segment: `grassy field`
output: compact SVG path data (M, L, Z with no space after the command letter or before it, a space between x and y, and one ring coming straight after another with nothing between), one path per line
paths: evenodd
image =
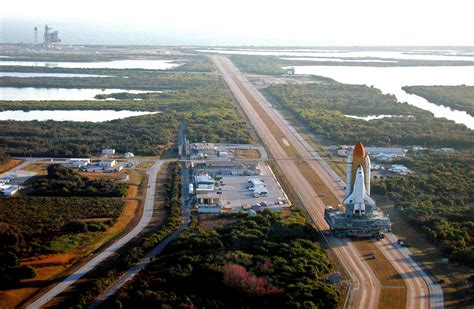
M0 166L0 173L3 173L10 170L14 168L23 162L22 160L17 160L13 159L8 162L1 165Z
M261 157L261 156L260 152L256 149L236 149L235 152L235 156L240 159L260 159Z
M61 275L77 262L99 248L125 231L130 228L129 225L140 211L144 190L140 189L143 179L143 174L132 170L129 173L130 177L127 197L124 200L124 206L119 216L115 219L115 223L104 232L98 232L68 235L55 240L50 244L51 249L57 251L58 253L32 257L21 260L21 264L33 266L38 274L35 278L22 281L18 288L0 291L0 308L14 308L28 299L40 289L51 283L53 279Z

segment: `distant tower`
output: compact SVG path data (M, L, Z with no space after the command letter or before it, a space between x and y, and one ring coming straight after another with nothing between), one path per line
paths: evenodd
M36 26L35 26L34 29L34 42L36 46L37 44L38 29Z
M44 47L47 48L49 47L50 43L50 35L49 33L50 27L47 26L49 25L45 25L44 30Z
M45 25L44 30L44 47L47 49L51 47L54 43L58 43L61 42L61 39L59 39L59 32L57 31L50 31L54 28L52 28L47 25Z

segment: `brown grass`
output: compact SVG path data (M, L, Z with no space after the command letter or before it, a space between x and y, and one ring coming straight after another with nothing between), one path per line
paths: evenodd
M294 161L300 171L316 192L326 205L338 205L339 201L333 194L320 178L309 165L306 161Z
M365 258L367 262L374 272L380 281L382 285L393 286L405 286L404 280L391 264L380 251L371 239L359 239L353 241L353 243L361 254L362 258ZM370 259L369 256L372 251L374 251L376 255L376 259Z
M242 85L240 81L237 81L237 85L244 94L257 113L275 138L285 151L290 158L299 158L299 155L294 147L288 142L289 145L286 145L283 141L286 137L275 122L273 120L261 106L248 91L247 88Z
M151 167L155 162L151 161L144 161L140 162L137 166L137 168L139 168L146 169Z
M105 179L116 180L120 180L124 178L124 174L120 173L109 173L91 172L80 172L79 174L90 179Z
M261 156L260 152L256 149L237 149L236 148L235 153L236 158L243 159L260 159L261 157Z
M31 164L27 166L24 168L22 169L24 170L36 173L38 175L46 175L47 173L47 168L48 164L38 163L34 163L36 164Z
M406 287L381 287L381 293L379 307L382 308L399 309L406 308L407 291Z
M13 159L8 162L1 165L0 166L0 173L3 173L7 171L12 169L17 166L23 162L22 160L17 160Z
M380 308L405 308L407 299L407 291L405 283L401 276L392 265L380 251L371 239L360 239L353 241L353 243L360 253L363 259L364 258L380 281L381 287ZM373 259L370 258L370 254L373 250L377 258Z

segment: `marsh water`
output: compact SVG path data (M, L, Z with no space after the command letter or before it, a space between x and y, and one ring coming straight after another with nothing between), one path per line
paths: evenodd
M42 121L50 120L59 121L91 122L101 122L130 117L135 116L139 116L158 113L156 112L148 112L124 110L119 111L111 110L34 110L30 111L14 110L9 110L0 112L0 120L31 121L35 120Z
M328 77L342 83L351 84L363 84L380 89L384 94L394 94L399 102L404 102L433 113L435 117L442 118L446 118L455 122L466 125L469 129L474 129L474 117L463 111L454 110L448 107L432 103L425 99L419 96L407 93L401 88L405 86L424 85L422 86L441 85L447 86L454 85L474 85L474 66L443 66L429 67L425 66L415 67L380 67L358 66L295 66L295 74L303 74L318 75Z
M0 72L0 77L21 77L25 78L30 77L61 77L65 78L72 77L110 77L106 75L81 74L69 73L45 73L23 72Z
M102 94L121 93L125 92L130 93L149 93L151 92L156 93L162 91L127 90L129 89L108 89L66 88L54 88L18 87L0 87L0 100L28 101L58 100L67 100L71 101L78 100L95 100L95 95Z
M43 61L0 61L0 66L34 66L45 67L74 68L115 69L141 69L162 70L166 70L174 68L181 65L172 60L149 60L145 59L143 60L121 60L98 62L65 62Z

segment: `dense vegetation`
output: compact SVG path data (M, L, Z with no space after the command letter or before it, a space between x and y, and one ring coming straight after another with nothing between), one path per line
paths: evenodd
M283 56L285 59L275 56L243 55L228 55L231 59L243 72L252 74L275 75L280 75L285 72L281 67L290 66L312 66L316 65L329 66L341 66L341 61L322 61L300 60L295 60L288 56ZM380 62L380 58L368 57L363 60L376 60L373 62L361 62L359 58L341 57L337 57L337 59L344 59L344 66L370 66L374 67L421 66L467 66L472 65L472 61L432 60L391 59L383 59L392 61ZM295 56L295 58L301 57L305 56Z
M351 144L356 140L363 140L365 144L381 146L390 145L420 145L436 147L452 147L467 148L474 147L474 132L466 127L442 118L436 118L430 113L404 103L398 103L393 95L384 95L377 89L361 85L351 85L334 82L319 83L300 85L274 85L267 88L266 92L272 100L298 117L301 122L306 124L311 131L333 142L343 144ZM345 115L365 116L380 115L397 115L402 117L385 118L368 121L359 120L347 117Z
M72 169L66 168L59 164L53 164L48 166L47 171L47 176L37 177L33 183L31 195L44 196L77 196L100 197L121 197L125 195L127 190L127 185L106 179L96 179L92 180L86 177L82 176L76 171Z
M461 111L465 111L472 116L474 116L474 86L468 86L462 85L464 86L406 86L402 88L407 92L421 96L434 103L450 107Z
M4 152L0 150L0 164L2 164L6 163L10 161L10 155L5 152Z
M49 244L56 238L70 233L71 226L68 224L77 220L96 219L104 219L95 221L84 221L88 231L99 231L112 224L114 219L120 215L123 205L122 199L118 198L76 197L50 197L28 196L17 196L19 197L3 198L0 199L0 222L6 222L15 227L24 238L26 243L22 250L22 256L31 256L37 253L43 253L49 251Z
M55 156L59 157L80 156L88 156L107 147L116 148L118 152L131 151L139 155L160 155L174 143L179 121L184 120L187 125L188 138L192 141L227 142L251 143L251 128L243 121L232 100L219 77L208 75L198 77L200 86L178 91L141 95L133 95L130 100L101 101L0 101L0 110L16 109L27 110L46 110L97 109L158 111L162 113L98 123L79 122L33 121L28 122L0 121L0 145L5 145L9 153L16 156ZM144 98L140 102L133 98Z
M0 289L10 287L18 281L18 280L31 278L36 275L34 270L28 266L23 266L19 264L18 254L20 250L19 246L23 240L21 235L14 227L4 223L0 223Z
M395 205L406 219L418 227L453 260L474 266L474 152L470 152L452 154L430 153L420 156L408 158L400 162L416 170L418 174L405 177L392 177L383 180L373 186L373 192L385 194L395 201Z
M27 122L9 121L0 121L0 143L4 145L12 155L20 156L83 157L98 153L104 148L115 148L122 153L128 150L140 155L160 155L165 147L169 147L178 123L166 114L157 114L139 117L133 117L101 123L62 121L64 122L46 121L31 121Z
M107 265L102 265L100 269L93 276L92 284L87 284L80 289L80 293L76 295L78 304L87 305L94 301L96 297L110 285L122 272L127 270L143 257L143 255L156 246L174 231L178 228L182 221L180 200L181 194L180 175L181 177L180 166L178 162L174 162L167 165L167 178L162 187L160 186L160 193L164 200L164 207L168 214L166 221L162 225L153 227L154 230L150 233L143 235L143 238L133 241L127 246L125 250L120 250L115 258L107 263Z
M0 87L35 87L58 88L81 88L118 89L116 88L125 89L160 90L182 90L192 88L204 87L208 82L207 76L203 74L199 74L180 72L171 73L173 72L160 73L149 71L141 71L133 70L127 74L121 73L122 76L98 77L27 77L0 77ZM108 70L103 70L103 72L108 72ZM85 71L80 70L81 73Z
M254 74L275 75L280 75L286 72L282 67L281 60L275 57L257 56L235 55L231 55L230 58L234 64L240 68L243 72L248 73Z
M235 224L209 231L205 231L196 226L190 227L167 248L164 253L148 266L146 271L140 273L131 285L120 293L112 306L119 304L125 307L139 306L146 307L253 308L307 307L334 308L338 301L338 293L335 288L322 282L323 276L331 270L330 262L321 249L316 245L317 233L300 215L294 214L289 218L270 212L265 212L259 215L238 220Z
M27 241L20 246L22 257L59 250L63 248L61 244L54 246L53 242L63 237L65 241L77 243L75 239L65 239L69 236L80 233L103 231L115 221L113 220L120 215L123 205L121 198L126 192L127 186L108 180L90 180L73 171L56 164L48 166L48 175L37 177L33 180L30 196L5 197L0 199L0 222L5 222L13 227L21 238Z

